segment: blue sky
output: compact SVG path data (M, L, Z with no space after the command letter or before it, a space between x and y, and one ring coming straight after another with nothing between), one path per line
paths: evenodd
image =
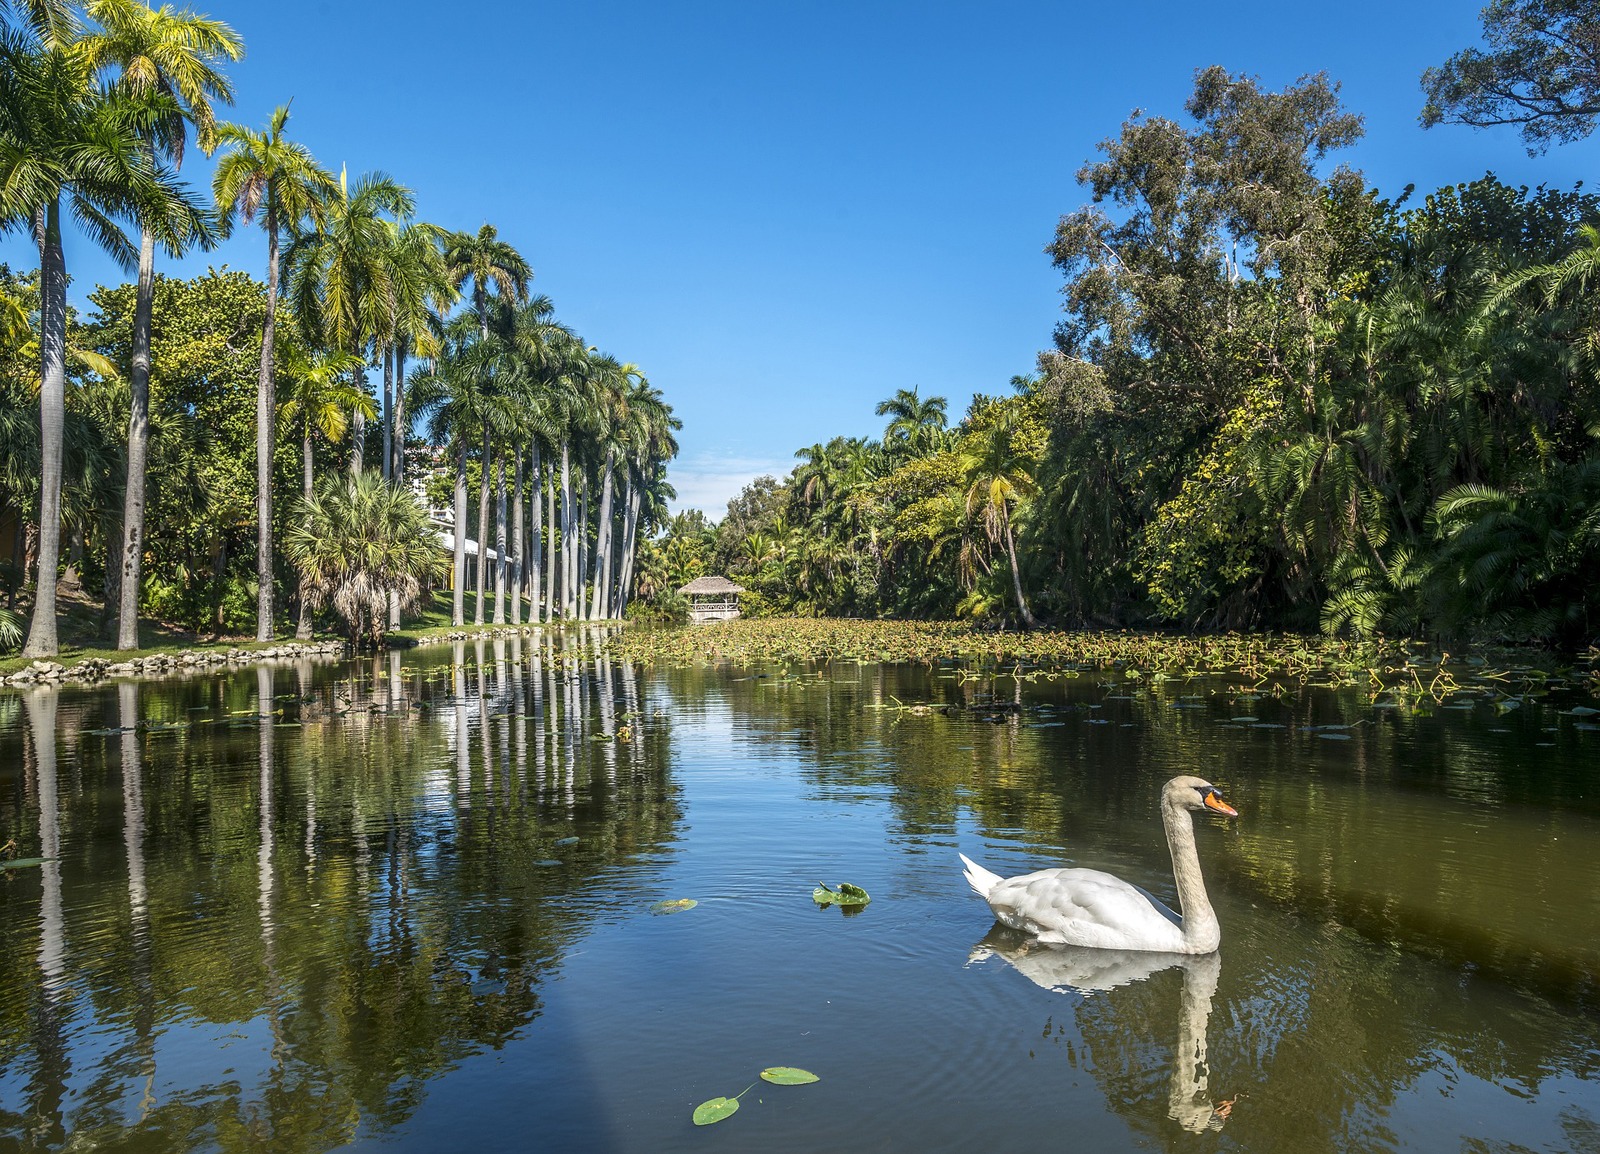
M797 448L835 435L878 433L873 404L904 386L947 396L956 415L976 391L1002 392L1050 341L1061 281L1042 252L1058 218L1086 200L1073 175L1135 107L1179 117L1196 68L1218 63L1278 88L1319 69L1341 82L1348 107L1366 116L1367 139L1342 157L1388 195L1497 173L1507 181L1569 186L1594 168L1597 146L1587 141L1530 160L1513 132L1417 127L1420 71L1479 38L1475 4L1349 2L1335 9L1274 3L944 3L688 0L438 4L201 0L193 6L230 22L247 41L230 118L260 127L275 105L294 98L290 131L332 170L383 170L416 190L420 217L456 229L492 222L534 265L535 286L588 341L643 368L685 421L672 478L681 501L721 517L727 499L755 474L787 472ZM188 275L222 263L263 276L264 240L253 230L161 271ZM68 238L75 294L121 273L80 238ZM38 261L16 233L0 241L0 256L24 268ZM196 151L184 175L205 188L210 167Z

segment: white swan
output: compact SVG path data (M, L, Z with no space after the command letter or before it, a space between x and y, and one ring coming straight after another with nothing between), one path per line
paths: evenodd
M1161 796L1161 811L1172 859L1182 917L1138 887L1103 871L1056 867L1004 880L962 855L967 881L1004 925L1033 934L1042 942L1098 948L1190 954L1208 954L1220 946L1220 927L1206 893L1196 852L1191 811L1208 811L1235 818L1238 812L1225 802L1216 787L1201 778L1179 776L1166 783Z

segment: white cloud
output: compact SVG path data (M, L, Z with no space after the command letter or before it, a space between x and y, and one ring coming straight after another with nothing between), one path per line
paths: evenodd
M669 504L674 513L698 508L716 522L726 516L728 502L757 477L768 474L781 479L795 466L793 459L781 460L703 453L691 457L678 459L669 464L667 480L676 489L677 498Z

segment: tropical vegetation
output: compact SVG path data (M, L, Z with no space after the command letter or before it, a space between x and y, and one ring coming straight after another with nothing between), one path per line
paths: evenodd
M234 95L226 71L245 46L228 25L190 10L119 0L38 0L0 15L0 222L38 242L38 270L0 269L0 536L8 536L0 646L24 642L27 657L58 652L58 594L103 601L103 634L125 650L138 647L141 616L203 633L311 636L318 612L333 613L356 640L382 635L447 579L454 587L456 624L464 624L469 551L479 625L493 596L492 621L618 617L627 603L635 551L663 515L676 418L637 367L603 355L556 319L548 297L528 298L532 265L490 225L461 232L418 219L415 193L385 172L335 176L292 136L286 103L258 129L218 119ZM265 238L265 281L227 269L180 281L159 274L155 255L208 247L240 225L259 225ZM63 215L136 277L132 284L90 290L84 314L68 305ZM427 500L441 447L455 468L455 518L429 518ZM188 145L217 156L208 199L179 177ZM444 530L454 534L454 566L445 567Z

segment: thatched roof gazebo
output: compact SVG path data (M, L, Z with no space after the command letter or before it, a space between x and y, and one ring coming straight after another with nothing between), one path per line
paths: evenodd
M710 575L697 578L680 588L677 592L691 599L690 622L695 624L736 619L739 615L737 594L745 592L744 588L721 575Z

